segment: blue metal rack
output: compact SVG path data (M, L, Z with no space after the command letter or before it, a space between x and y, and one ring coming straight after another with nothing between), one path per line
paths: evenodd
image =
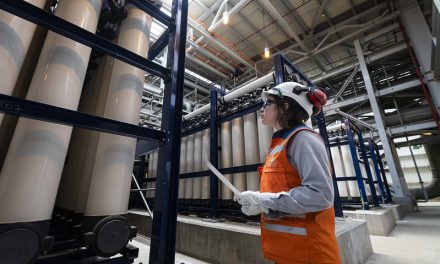
M374 184L378 184L381 191L381 197L383 201L383 203L388 203L392 202L392 198L391 194L384 169L383 170L383 165L381 157L379 154L379 149L378 147L371 138L368 139L369 147L369 156L373 161L377 180Z
M184 132L183 135L186 136L200 131L209 128L211 132L211 149L210 158L213 165L218 167L218 145L217 128L220 124L234 119L256 111L261 108L263 103L259 101L243 108L238 111L219 117L217 114L217 103L219 95L224 95L223 91L216 89L211 89L211 109L209 122ZM285 57L281 55L274 55L275 73L275 79L277 84L287 81L289 75L293 76L298 81L305 83L310 86L316 87L311 81L299 68L294 65ZM201 177L211 175L211 199L210 216L214 218L218 216L219 211L237 212L239 210L228 210L218 209L218 180L213 174L208 171L181 174L179 178L186 178ZM322 112L317 116L313 116L314 120L318 123L321 135L325 142L331 161L333 164L330 152L330 147L323 113ZM250 165L218 169L224 174L250 172L257 171L258 166L263 164ZM339 217L343 217L342 207L335 174L332 170L332 175L335 192L335 199L334 203L335 209L335 215ZM182 207L182 209L195 209L200 210L207 209L196 207ZM148 179L148 181L154 181L154 179Z
M390 200L381 198L386 196L385 195L384 187L382 181L380 171L380 162L377 158L376 150L371 140L369 140L369 149L366 148L361 130L347 119L344 120L346 135L346 141L341 142L338 138L337 142L330 144L331 147L343 145L348 145L349 147L355 172L355 176L339 177L338 176L337 181L356 181L358 185L361 200L360 203L364 210L368 210L371 205L378 207L383 203ZM369 158L372 159L375 169L374 173L376 173L378 181L374 181L369 164ZM348 206L357 204L358 202L351 200L342 201L343 206ZM368 198L364 184L368 184L372 195ZM379 185L382 195L377 195L375 184ZM361 166L364 166L366 175L362 175ZM372 150L374 150L372 155Z
M28 3L22 0L0 0L0 9L32 22L47 29L90 47L97 51L127 63L163 79L165 83L164 103L162 124L161 131L136 126L129 124L48 105L0 94L0 111L9 114L109 133L146 139L150 142L158 142L161 146L159 153L159 160L156 196L149 263L174 263L175 247L175 234L177 214L177 201L179 160L181 133L183 88L184 84L184 68L188 5L187 0L174 0L170 17L148 1L142 0L130 0L128 1L149 14L168 28L152 46L146 59L111 42ZM157 64L152 61L168 44L168 55L167 68ZM112 259L115 264L116 259Z

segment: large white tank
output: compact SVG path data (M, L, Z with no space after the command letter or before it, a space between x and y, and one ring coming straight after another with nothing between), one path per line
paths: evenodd
M127 210L131 184L131 177L136 144L136 139L117 135L102 133L99 138L95 163L89 191L85 216L101 216L125 214ZM142 70L116 59L113 68L111 82L104 117L137 125L139 121L139 113L141 108L143 84L145 80L145 72ZM148 52L150 32L152 20L151 16L132 5L127 5L127 18L122 22L117 44L143 57Z
M80 161L78 162L82 165L77 168L77 174L80 178L79 189L75 205L75 212L79 214L84 214L86 209L87 202L89 191L90 183L93 171L93 167L95 162L98 143L100 133L96 131L84 130L85 136L81 139L87 147L79 154ZM80 101L80 110L83 103L86 104L88 100L91 105L91 109L83 111L85 112L99 116L103 116L107 99L111 76L114 59L106 55L105 57L101 58L98 64L97 75L101 77L97 82L97 86L91 86L89 90L85 90L82 96L83 100Z
M1 82L0 89L0 94L11 95L12 93L25 58L35 32L36 24L20 18L2 10L0 10L0 78ZM24 1L43 9L46 0L26 0ZM0 125L4 115L0 112Z
M72 130L72 127L28 119L20 118L17 125L0 177L0 196L2 201L0 205L0 223L23 222L47 220L51 218L53 208ZM77 109L91 50L90 48L49 31L44 44L26 99L73 110ZM78 0L74 1L60 1L54 14L91 32L95 32L101 7L102 0Z
M194 172L198 172L202 170L202 132L197 132L194 136L194 166L193 168ZM200 177L196 177L194 178L193 179L193 190L192 199L197 200L195 201L200 202L201 196L202 182L202 178Z
M245 154L244 137L243 120L242 116L231 121L232 123L232 159L233 159L232 163L234 167L239 166L245 165ZM246 173L235 173L233 177L233 183L239 191L246 191Z
M245 159L247 165L255 164L259 163L260 158L259 149L258 129L257 124L257 118L256 113L251 113L243 117L244 123L244 131ZM247 172L246 175L247 190L255 191L259 191L260 178L259 174L256 170L255 172Z
M187 136L186 147L186 173L194 172L194 134ZM185 184L185 193L184 197L186 201L187 201L192 198L193 188L193 183L192 185L193 180L192 178L188 178L184 180Z
M268 126L263 125L261 122L261 118L259 116L258 118L257 124L258 128L258 134L259 154L259 158L261 163L265 163L264 162L269 150L272 138L273 132L273 128Z
M77 200L82 198L83 192L81 194L81 198L78 197L81 185L81 181L85 181L84 176L90 178L90 174L82 173L85 167L89 157L89 153L92 145L96 147L95 142L90 142L91 130L78 128L74 128L72 134L67 155L66 163L64 167L58 192L56 205L64 209L75 211ZM78 111L99 116L102 116L104 109L107 96L108 86L103 84L108 83L105 79L109 79L111 71L108 73L107 61L107 57L103 57L97 60L97 69L92 73L92 77L87 83L82 93ZM88 190L89 181L87 181L87 194ZM84 209L80 212L84 213Z
M201 170L208 170L207 165L207 161L210 161L210 129L206 129L202 131L202 166ZM210 176L204 176L206 177L202 177L202 200L209 200L210 198Z
M186 137L181 139L180 159L179 170L179 174L184 174L186 171ZM185 195L185 179L180 179L179 182L179 189L178 198L180 199L184 199Z
M232 146L231 121L220 124L222 125L221 126L221 160L221 164L220 162L222 168L228 168L233 166L232 157ZM227 188L223 188L223 185L221 189L222 190L222 194L221 199L224 200L230 200L234 197L233 196L232 192ZM233 174L226 174L224 175L231 183L233 178ZM220 186L221 182L219 182Z

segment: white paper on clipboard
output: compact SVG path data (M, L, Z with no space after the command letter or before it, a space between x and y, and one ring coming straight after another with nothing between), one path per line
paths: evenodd
M207 163L207 167L222 181L225 186L229 189L236 195L240 194L240 192L232 183L227 180L225 176L220 173L208 160Z

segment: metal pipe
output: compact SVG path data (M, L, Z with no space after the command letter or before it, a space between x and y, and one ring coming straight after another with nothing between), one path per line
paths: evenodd
M428 199L436 198L440 196L440 159L438 158L440 155L440 143L430 144L424 145L431 169L433 177L431 181L425 187L426 194ZM410 188L409 191L415 195L417 199L425 199L423 191L420 187L416 188Z
M143 193L141 192L144 190L155 190L155 188L140 189L140 187L138 183L134 174L132 172L132 178L135 183L137 190L141 196L141 197L148 212L152 220L153 220L153 215Z
M223 77L221 78L228 79L229 77L227 75L222 72L218 70L213 67L210 67L206 62L202 62L201 60L190 53L186 53L190 56L186 56L186 58L198 65L208 70L217 75Z
M208 57L208 58L213 60L217 63L226 68L232 71L234 71L234 67L232 66L228 63L224 61L220 58L210 52L206 50L198 44L190 39L187 39L187 43L189 43L196 51L200 52L203 56Z
M339 44L354 38L359 35L366 31L367 31L376 26L380 25L389 21L393 19L398 16L399 12L395 12L387 16L379 18L369 22L363 27L361 29L354 32L342 38L340 38L336 41L309 54L294 61L295 65L322 52Z
M272 81L274 80L273 77L273 72L270 73L245 85L241 87L221 98L219 99L224 102L229 102L243 95L263 86L268 84ZM194 117L206 112L210 110L210 104L208 104L184 116L182 119L186 121L191 119Z
M398 52L406 49L406 45L403 43L401 43L396 45L382 51L368 55L365 60L370 63L388 56ZM313 83L314 82L318 82L330 77L331 77L354 68L358 66L359 64L358 62L354 62L354 63L334 69L323 74L316 75L311 78Z

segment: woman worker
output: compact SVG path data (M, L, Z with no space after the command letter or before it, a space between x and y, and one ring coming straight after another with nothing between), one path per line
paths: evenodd
M325 145L321 137L314 131L303 124L314 113L319 112L327 99L323 91L309 88L296 82L285 82L262 94L264 104L261 110L261 119L262 124L275 128L270 148L261 172L260 192L246 191L237 195L233 198L242 205L241 209L245 215L257 215L263 211L261 219L261 234L263 254L268 259L280 264L287 263L309 263L313 264L326 263L336 264L341 262L335 235L335 221L333 205L334 193L329 161Z

